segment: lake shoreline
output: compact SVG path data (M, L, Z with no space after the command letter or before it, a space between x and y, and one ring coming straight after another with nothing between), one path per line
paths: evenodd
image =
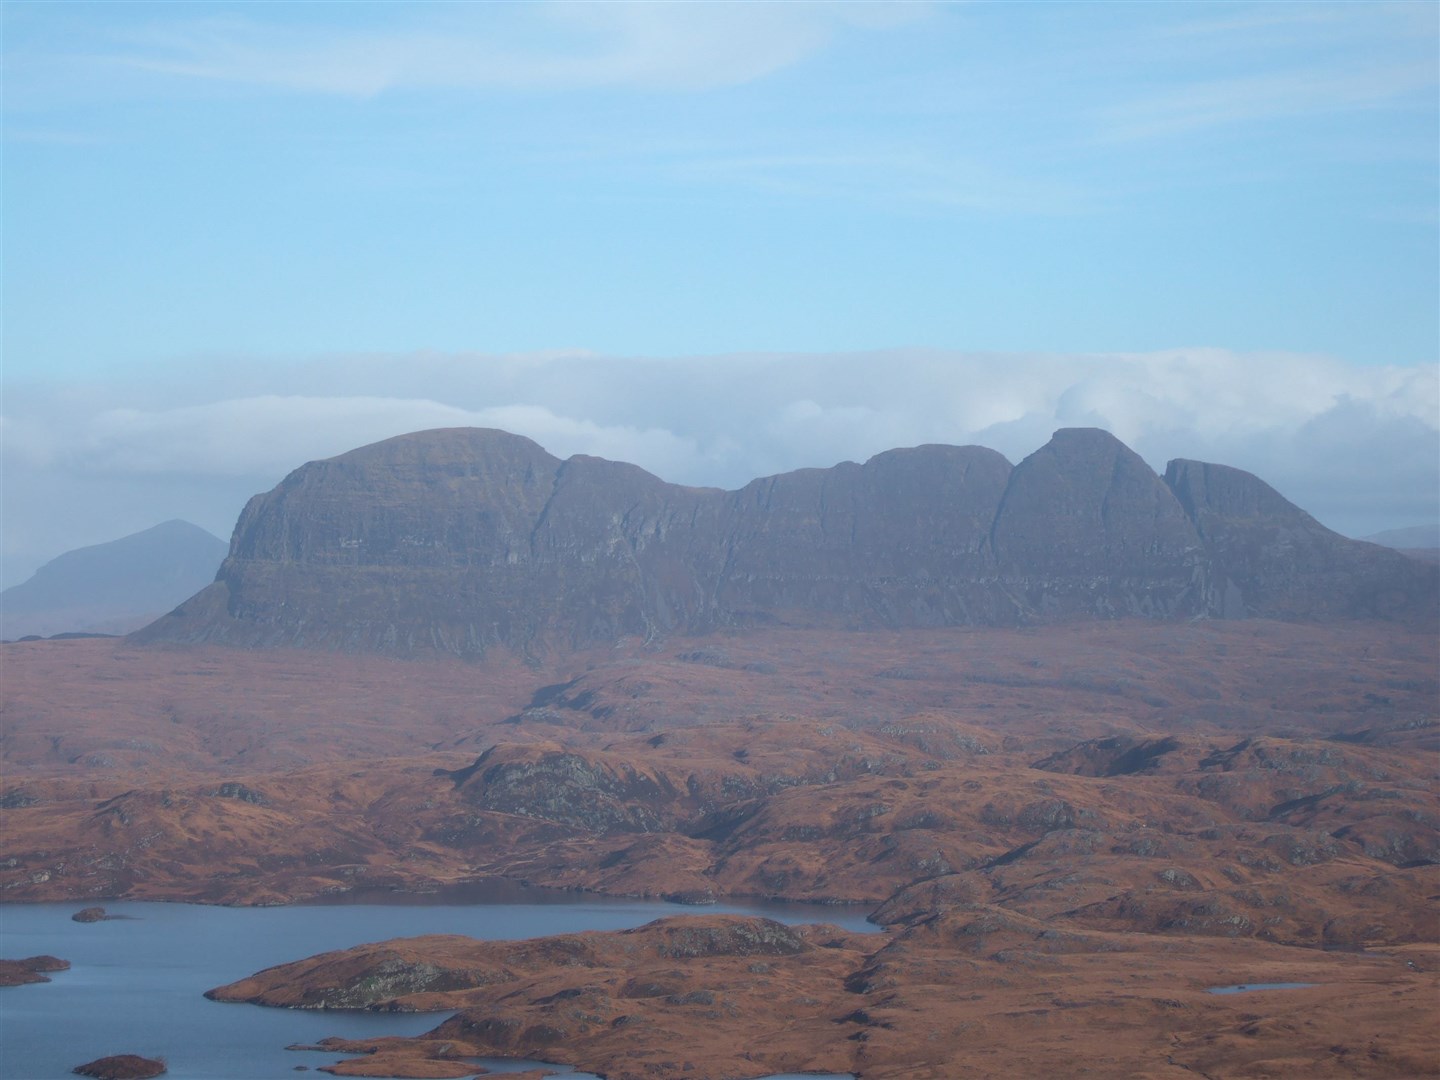
M661 903L682 909L721 910L728 908L763 909L779 911L842 911L848 914L860 909L872 912L879 907L880 901L835 899L793 900L775 896L707 894L703 899L672 895L650 895L604 891L578 886L548 886L501 875L440 884L429 888L408 888L377 884L330 890L282 901L232 901L197 895L188 897L123 895L49 898L41 900L11 900L0 897L0 910L48 905L83 904L87 908L108 904L135 903L171 904L249 910L300 907L382 906L410 907L505 903L562 904L575 903L575 899L643 903Z
M263 907L120 900L110 902L105 921L74 923L75 904L55 901L5 905L0 923L0 954L11 956L56 955L71 961L71 968L49 984L6 990L1 1074L44 1080L64 1080L76 1064L122 1051L169 1059L174 1075L209 1080L247 1080L294 1075L295 1057L283 1048L334 1037L363 1041L383 1037L419 1037L445 1020L445 1012L405 1013L356 1009L300 1010L247 1007L205 1000L204 991L267 967L365 942L436 933L458 934L477 940L534 941L583 930L621 930L688 914L680 905L546 889L539 903L453 903L454 895L408 894L398 903L301 904ZM749 913L766 919L785 912L793 923L817 913L786 906ZM854 932L873 934L880 929L851 915ZM706 917L728 904L706 905Z

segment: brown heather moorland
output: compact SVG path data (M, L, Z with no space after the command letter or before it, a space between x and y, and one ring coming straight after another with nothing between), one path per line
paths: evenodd
M635 931L501 944L437 937L368 945L278 968L217 991L217 997L293 1006L460 1010L426 1039L329 1048L378 1051L335 1068L350 1075L466 1075L456 1056L500 1052L567 1062L613 1077L751 1077L784 1070L849 1071L868 1078L991 1076L1419 1076L1440 1074L1437 1003L1436 637L1396 624L1114 620L1023 628L845 631L765 629L617 645L525 664L495 652L482 664L317 652L145 647L105 639L4 645L0 894L12 901L152 899L281 904L364 887L422 890L498 876L544 885L688 900L754 897L867 904L887 930L878 936L723 916L681 916ZM1310 981L1310 988L1213 996L1210 985Z
M321 1046L365 1056L326 1068L351 1075L462 1076L480 1052L571 1062L614 1079L740 1080L780 1071L842 1071L875 1078L1418 1076L1440 1074L1437 765L1437 567L1332 533L1257 477L1222 465L1176 459L1160 474L1106 431L1066 428L1016 466L983 447L922 446L754 481L735 492L673 486L633 466L578 455L562 462L531 441L499 431L456 429L405 435L301 467L245 507L215 582L129 640L4 645L0 897L14 901L138 898L270 905L378 889L424 891L490 879L692 902L742 897L865 905L881 933L681 914L631 931L498 943L438 937L367 944L262 971L211 996L280 1006L454 1012L422 1038ZM1216 996L1209 988L1241 983L1314 985Z

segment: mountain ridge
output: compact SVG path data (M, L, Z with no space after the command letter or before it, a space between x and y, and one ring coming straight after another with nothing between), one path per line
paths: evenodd
M1386 530L1378 533L1361 537L1365 541L1400 550L1422 550L1434 551L1440 548L1440 523L1430 523Z
M102 631L123 633L144 625L159 613L167 611L213 580L229 545L200 527L177 518L115 540L70 550L42 565L31 577L0 592L0 636L8 639L25 635L51 635L62 632Z
M736 491L675 486L633 465L580 455L561 461L527 438L489 429L461 428L407 434L303 466L245 506L216 582L135 636L134 640L318 647L405 655L435 652L477 657L498 646L529 656L637 636L647 640L761 624L849 628L1017 624L1055 619L1124 617L1434 618L1440 573L1388 550L1334 534L1251 473L1177 458L1161 477L1116 437L1099 429L1066 428L1014 467L993 449L935 445L886 451L867 460L755 479Z

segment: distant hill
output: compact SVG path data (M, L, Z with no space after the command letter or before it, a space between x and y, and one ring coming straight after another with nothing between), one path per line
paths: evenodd
M1066 429L1016 466L987 448L932 445L885 452L867 461L761 478L733 492L671 485L635 466L581 455L562 462L528 439L494 430L454 429L405 435L301 467L245 507L216 583L139 633L135 640L331 648L405 655L440 652L477 657L498 646L532 657L634 637L645 640L765 625L849 629L1027 624L1081 618L1434 618L1438 583L1435 567L1332 533L1256 477L1226 466L1177 459L1161 477L1113 435L1096 429Z
M1440 523L1388 530L1364 537L1365 541L1400 550L1440 549Z
M69 632L124 633L146 624L211 583L227 551L226 543L197 526L179 519L116 540L67 552L40 567L31 578L0 593L0 637L9 640L31 635L47 636Z

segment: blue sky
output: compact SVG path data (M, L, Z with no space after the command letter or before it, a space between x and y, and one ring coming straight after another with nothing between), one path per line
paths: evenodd
M6 4L6 208L7 366L79 372L220 350L290 353L354 349L588 349L623 355L924 346L1016 350L1148 349L1201 344L1323 352L1363 363L1433 361L1437 356L1436 5L992 4L868 8L861 5Z
M834 356L842 367L871 349L914 398L991 394L985 372L1006 369L997 402L1031 394L1037 422L1055 420L1063 391L1095 376L1094 357L1151 355L1150 379L1164 379L1177 349L1214 358L1216 376L1242 380L1280 354L1325 391L1300 414L1277 397L1272 423L1250 421L1246 444L1216 442L1202 395L1184 405L1203 444L1261 472L1268 459L1244 447L1291 445L1303 423L1369 409L1380 436L1336 429L1391 454L1396 415L1435 432L1434 370L1440 355L1440 241L1437 235L1437 5L1430 3L699 4L9 3L4 13L4 340L7 556L31 563L78 530L23 494L62 480L115 489L122 477L36 443L40 428L104 447L121 414L154 417L246 400L316 401L318 427L343 398L424 403L469 413L535 407L571 425L684 433L683 400L652 397L649 358L706 358L707 378L727 372L735 354ZM506 382L499 365L524 357L541 368L582 354L631 395L609 415L561 397L548 377ZM872 425L866 438L818 442L716 470L709 482L732 482L745 467L791 467L887 437L975 436L985 425ZM174 463L123 480L148 485L144 512L199 517L223 534L230 510L188 513L184 491L205 489L208 474ZM766 408L868 409L869 399L828 399L823 363L813 391ZM339 452L378 425L333 422L334 441L293 450ZM1403 526L1400 503L1387 512L1335 509L1330 519ZM434 358L449 358L482 375L446 382ZM118 511L85 527L117 535L131 522ZM274 483L279 461L244 473L246 483ZM949 382L918 355L955 357ZM734 412L737 431L772 422ZM1124 426L1104 409L1088 410L1097 423ZM421 413L395 406L396 424Z

